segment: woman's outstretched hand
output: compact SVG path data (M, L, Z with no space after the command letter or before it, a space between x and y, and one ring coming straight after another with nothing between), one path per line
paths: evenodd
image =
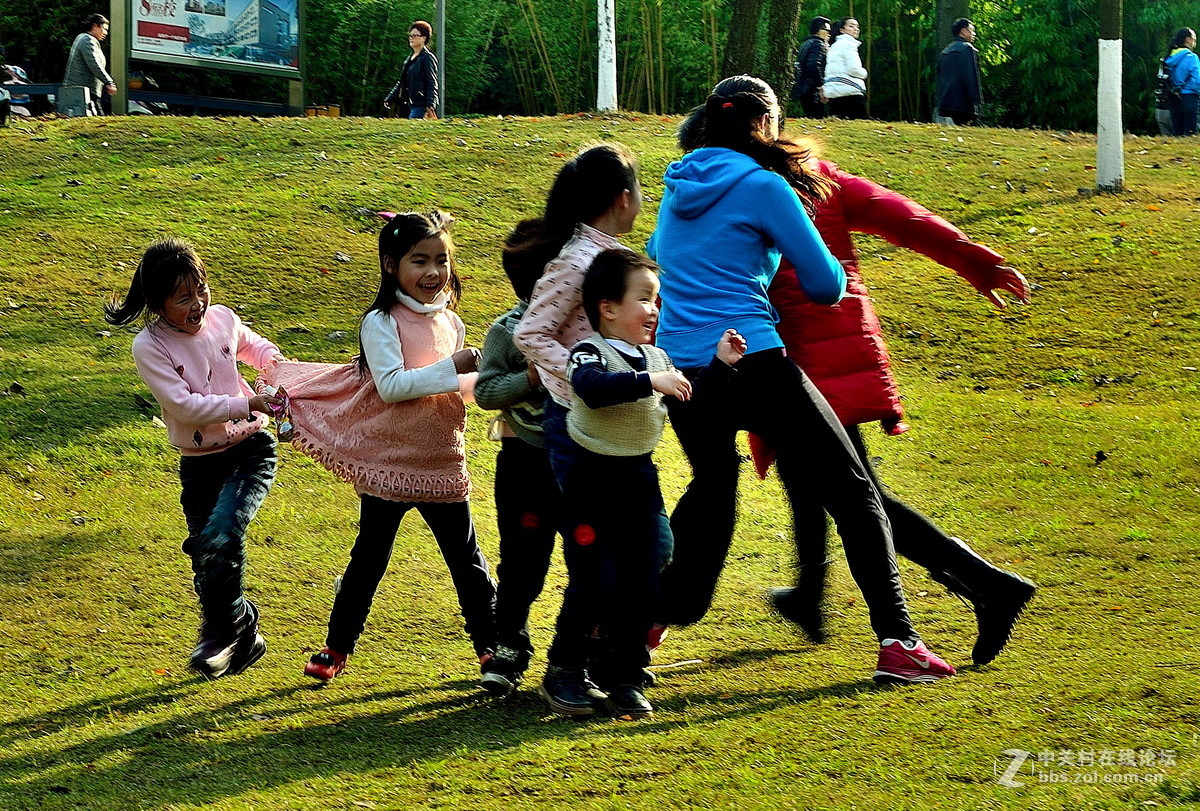
M1003 298L998 295L997 291L1004 291L1010 293L1022 304L1030 304L1030 291L1028 282L1020 272L1013 267L1001 266L996 269L991 286L988 290L980 291L982 295L994 304L998 309L1004 309L1007 305Z

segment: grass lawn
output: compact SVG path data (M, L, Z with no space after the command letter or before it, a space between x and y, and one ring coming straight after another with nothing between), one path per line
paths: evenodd
M1176 807L1200 802L1198 587L1200 400L1200 141L1132 137L1126 144L1129 193L1091 197L1095 140L1076 134L851 122L811 130L840 165L915 198L1007 256L1035 284L1033 305L997 311L945 268L869 237L859 241L914 430L898 439L866 432L884 481L992 560L1036 580L1041 588L1004 655L986 668L969 666L975 618L916 566L901 562L914 621L931 646L961 668L961 676L930 688L882 689L870 682L875 652L862 600L836 552L830 643L815 648L765 608L762 589L791 579L788 518L777 482L743 476L740 527L713 609L701 624L673 632L658 660L701 662L662 671L652 720L574 722L549 716L529 686L504 703L484 698L443 563L423 523L408 519L351 669L323 690L300 674L309 652L323 640L334 576L343 568L358 520L355 494L295 450L283 448L278 483L251 529L248 590L262 610L269 654L243 676L204 683L185 669L197 622L178 500L177 463L128 355L133 331L105 326L100 304L126 289L144 245L167 233L192 239L208 264L214 302L230 304L293 357L340 362L357 350L356 321L376 289L375 210L446 208L454 214L465 293L460 310L475 345L512 297L497 260L503 235L520 218L538 213L555 169L584 142L619 138L640 155L648 205L627 245L640 246L651 230L677 119L576 117L405 122L359 119L116 119L34 122L0 131L0 518L0 628L11 689L0 702L0 802L6 808L565 808L1110 809ZM489 414L470 408L468 447L481 542L494 563L497 540L490 496L496 447L484 435ZM558 560L532 618L536 644L546 646L565 576ZM686 485L686 467L670 434L658 455L669 505ZM1009 782L999 782L1015 748L1033 753Z

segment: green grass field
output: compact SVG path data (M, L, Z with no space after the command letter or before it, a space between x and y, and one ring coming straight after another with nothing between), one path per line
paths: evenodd
M1200 142L1137 138L1127 141L1128 193L1091 197L1095 142L1085 135L854 122L812 129L840 165L915 198L1006 255L1035 284L1032 306L997 311L945 268L871 238L859 241L914 430L898 439L867 432L882 477L898 492L995 561L1037 581L1041 588L1004 655L986 668L969 666L974 616L918 568L902 563L913 619L931 646L961 668L961 676L930 688L880 689L869 680L875 651L861 598L839 559L832 586L831 642L815 648L767 610L762 589L790 580L789 524L777 482L743 478L741 522L713 610L701 624L672 633L659 658L702 663L662 671L653 720L572 722L549 716L529 686L505 703L485 698L436 545L415 515L405 525L352 668L323 690L300 674L308 653L322 642L336 574L343 568L358 518L355 494L291 448L283 449L278 482L251 530L248 590L262 609L269 654L243 676L204 683L185 669L198 621L183 542L176 464L128 354L133 331L106 327L99 308L112 293L123 293L146 243L168 233L191 239L208 262L214 301L235 306L254 328L300 359L342 361L356 351L356 320L375 292L374 211L441 207L454 213L465 294L461 310L474 343L512 298L497 259L502 237L519 218L537 213L556 168L584 142L619 138L640 155L648 205L627 245L640 246L653 226L662 170L674 156L674 119L579 117L401 122L355 119L121 119L36 122L0 132L0 552L0 628L8 690L0 705L0 802L7 808L563 808L1110 809L1176 807L1200 802L1197 508L1200 503L1200 272L1197 260ZM471 407L468 445L480 539L494 564L497 539L490 496L495 446L484 438L488 415ZM535 641L544 649L565 578L559 561L534 612ZM669 433L659 455L669 505L686 485L686 468ZM999 782L1012 748L1034 752L1008 787Z

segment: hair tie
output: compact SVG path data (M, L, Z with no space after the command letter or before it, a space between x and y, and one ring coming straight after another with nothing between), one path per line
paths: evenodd
M732 102L727 102L722 103L722 108L730 108L734 106Z

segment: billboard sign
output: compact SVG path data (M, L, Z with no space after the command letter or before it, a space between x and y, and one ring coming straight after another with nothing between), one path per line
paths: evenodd
M258 72L299 74L300 28L298 0L128 0L131 4L131 58Z

